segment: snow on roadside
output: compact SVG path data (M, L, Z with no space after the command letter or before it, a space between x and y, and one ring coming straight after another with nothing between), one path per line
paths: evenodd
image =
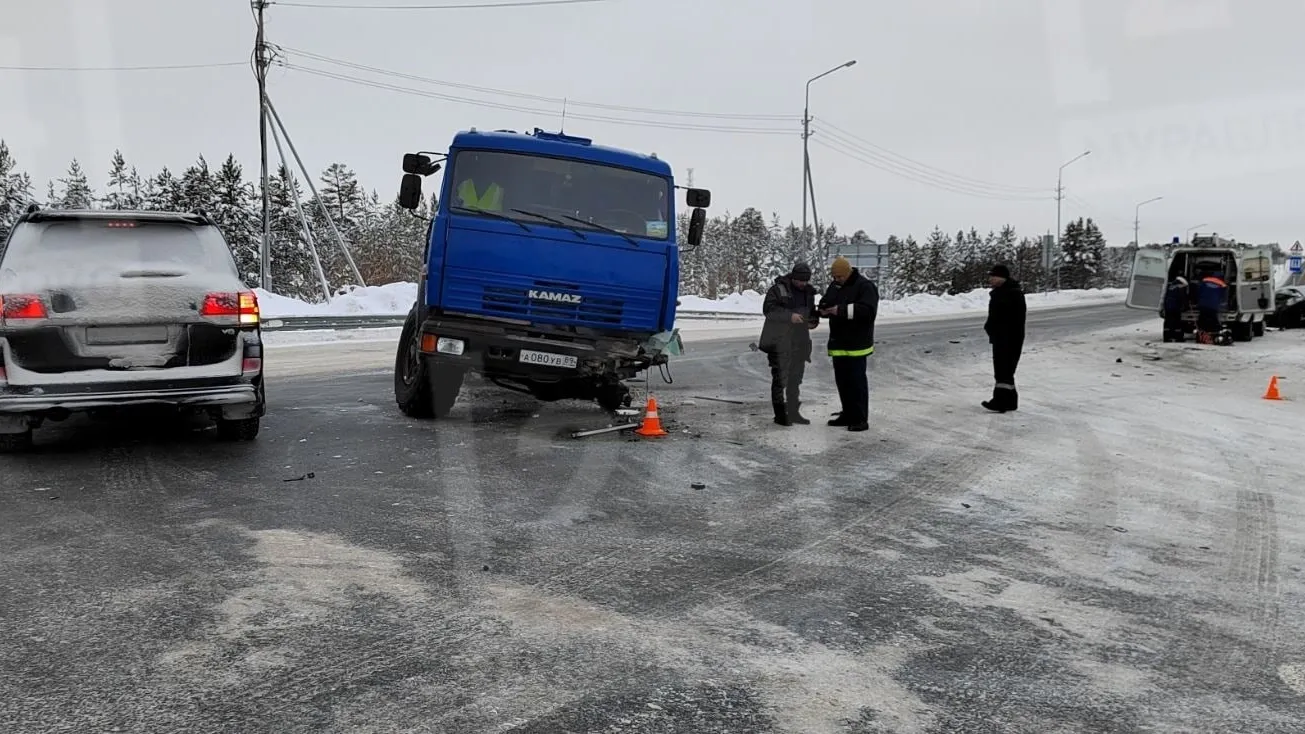
M261 290L257 291L263 315L268 319L303 316L382 315L406 315L417 296L417 285L412 283L393 283L380 286L355 287L323 304L313 304ZM953 296L916 295L893 301L882 301L880 309L880 317L945 315L987 310L988 291L977 290ZM679 310L686 313L707 312L760 315L763 294L751 290L738 294L730 294L714 301L696 296L681 296ZM1028 294L1029 308L1046 308L1098 302L1122 301L1126 291L1122 288Z

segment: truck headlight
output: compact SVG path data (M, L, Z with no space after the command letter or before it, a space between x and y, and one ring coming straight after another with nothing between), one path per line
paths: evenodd
M455 356L462 356L465 350L465 342L462 340L444 337L437 339L436 350L437 353Z

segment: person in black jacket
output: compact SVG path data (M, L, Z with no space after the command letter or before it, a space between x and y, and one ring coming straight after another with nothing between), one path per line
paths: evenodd
M771 392L775 423L784 426L811 424L800 412L800 386L812 352L810 331L818 326L820 318L817 309L817 293L810 283L812 272L808 264L799 262L793 268L790 274L777 279L765 296L762 309L765 320L758 348L767 354L772 377Z
M1004 413L1018 410L1018 395L1015 383L1015 372L1021 357L1025 335L1026 309L1025 297L1019 281L1013 279L1007 266L998 263L989 273L991 286L989 313L984 329L992 346L995 384L992 400L981 403L984 408L994 412Z
M1163 331L1163 342L1185 342L1183 315L1187 310L1189 305L1189 285L1186 279L1179 276L1170 283L1165 292L1161 313L1164 320Z
M872 281L865 277L844 258L838 257L831 266L831 273L834 283L820 305L820 314L829 320L828 354L831 358L842 410L838 416L828 423L832 426L845 426L850 431L868 431L869 390L867 374L868 358L874 351L874 328L879 300L878 289Z

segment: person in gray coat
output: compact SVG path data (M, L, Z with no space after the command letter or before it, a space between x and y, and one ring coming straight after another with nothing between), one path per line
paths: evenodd
M817 294L810 282L812 271L806 263L798 262L788 275L779 277L767 292L763 304L764 324L758 348L767 354L772 378L771 393L775 423L782 426L811 424L800 412L800 386L804 376L806 365L811 360L812 346L810 331L818 326L820 318L817 308Z

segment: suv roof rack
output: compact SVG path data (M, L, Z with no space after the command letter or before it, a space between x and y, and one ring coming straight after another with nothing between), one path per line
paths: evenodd
M201 212L152 211L130 210L38 210L27 213L24 219L30 222L102 220L125 219L133 219L141 221L182 223L196 225L210 225L214 222L208 215Z

